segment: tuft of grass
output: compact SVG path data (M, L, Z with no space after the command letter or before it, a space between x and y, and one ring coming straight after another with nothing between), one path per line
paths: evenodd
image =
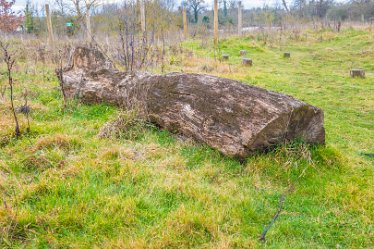
M145 120L141 119L135 111L121 111L115 119L115 120L107 122L100 130L98 136L101 138L111 138L109 137L115 138L131 140L136 140L141 138L147 127L149 128L153 126L151 124L147 124Z
M39 138L35 143L33 147L34 152L42 150L47 150L54 149L58 148L64 151L68 151L72 150L77 149L81 146L81 143L77 137L71 137L67 135L60 134L56 134L53 136L47 136Z

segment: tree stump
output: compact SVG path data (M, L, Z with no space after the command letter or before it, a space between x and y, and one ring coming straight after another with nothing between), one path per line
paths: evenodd
M294 139L300 139L309 143L324 144L325 138L322 110L290 96L273 92L233 80L202 74L171 73L164 75L160 75L143 72L120 72L114 67L106 67L107 58L101 53L88 48L78 47L73 54L69 64L63 71L63 84L67 97L80 99L90 103L104 102L114 104L128 110L135 109L140 118L144 118L157 125L174 133L178 133L210 146L228 156L240 158L244 158L259 150L265 150Z
M247 50L240 50L240 56L244 56L247 55Z
M285 52L283 55L284 58L290 58L291 55L290 52Z
M351 69L350 73L351 77L355 78L356 77L365 78L365 71L362 69Z
M252 59L248 58L243 58L242 61L242 65L248 66L252 66Z
M223 55L222 56L222 60L226 61L229 60L229 55L225 54Z

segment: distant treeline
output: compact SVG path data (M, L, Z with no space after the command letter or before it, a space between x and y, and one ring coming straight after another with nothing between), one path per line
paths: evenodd
M291 20L304 23L319 21L350 21L371 22L374 18L374 0L352 0L344 3L332 0L295 0L289 5L283 0L271 5L265 5L259 8L243 9L243 26L277 26L285 24ZM96 0L53 0L51 4L53 26L55 34L66 35L78 35L85 27L85 14L87 10L91 13L92 25L95 32L104 32L109 33L117 31L124 16L128 11L129 6L139 6L139 1L134 0L111 4L102 4ZM149 1L145 0L146 10L146 20L147 32L156 35L168 31L180 30L183 26L182 15L182 9L186 8L189 26L199 26L207 30L213 26L213 14L210 1L200 0L187 0L178 5L176 0L157 0ZM22 22L16 30L39 35L46 32L45 11L44 6L36 5L28 1L24 10L20 13L23 17ZM223 29L237 26L238 6L238 0L219 0L219 25ZM139 21L135 24L140 27L139 7L134 14ZM7 16L0 10L0 18L6 20Z

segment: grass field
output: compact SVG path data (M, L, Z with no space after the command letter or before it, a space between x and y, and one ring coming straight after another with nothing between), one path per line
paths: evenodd
M26 74L20 63L15 79L19 89L26 84L30 90L31 120L31 133L17 140L11 137L13 125L8 98L0 103L0 197L3 201L0 205L0 248L9 248L249 248L369 248L374 246L373 221L374 210L373 173L374 134L374 37L371 31L348 29L340 33L324 32L315 33L305 31L300 39L285 38L281 45L265 44L258 37L232 38L221 41L219 53L230 54L229 62L217 62L210 46L202 47L200 41L186 41L183 46L195 54L191 59L184 55L172 56L173 65L166 65L164 71L204 72L230 78L291 95L325 110L326 146L313 147L297 142L281 146L269 153L252 156L243 164L223 156L206 146L187 141L147 124L140 123L121 133L117 138L99 139L96 134L107 121L115 119L119 112L117 108L103 104L89 106L72 101L67 110L62 111L62 102L53 68L40 68L44 73ZM265 245L259 241L259 237L276 212L281 195L286 195L283 210L278 219L268 232ZM240 66L239 49L246 49L254 63L253 67ZM350 67L363 67L366 71L367 79L353 79L349 77ZM283 51L291 52L291 59L282 58ZM19 114L24 128L25 119ZM3 76L0 84L7 84Z

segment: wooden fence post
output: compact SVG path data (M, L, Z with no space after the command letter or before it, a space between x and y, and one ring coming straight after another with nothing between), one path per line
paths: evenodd
M214 0L214 43L217 47L218 43L218 38L219 40L218 35L218 0Z
M90 9L88 8L86 11L86 16L85 14L86 20L86 34L87 42L89 42L89 44L92 40L91 25L90 13Z
M54 39L52 23L50 13L49 4L45 4L46 19L48 32L48 42L49 46L53 46L54 44Z
M242 36L242 5L241 1L238 1L238 35L241 36Z
M187 30L187 17L186 8L184 5L183 10L183 22L184 34L184 38L186 39L188 35Z

